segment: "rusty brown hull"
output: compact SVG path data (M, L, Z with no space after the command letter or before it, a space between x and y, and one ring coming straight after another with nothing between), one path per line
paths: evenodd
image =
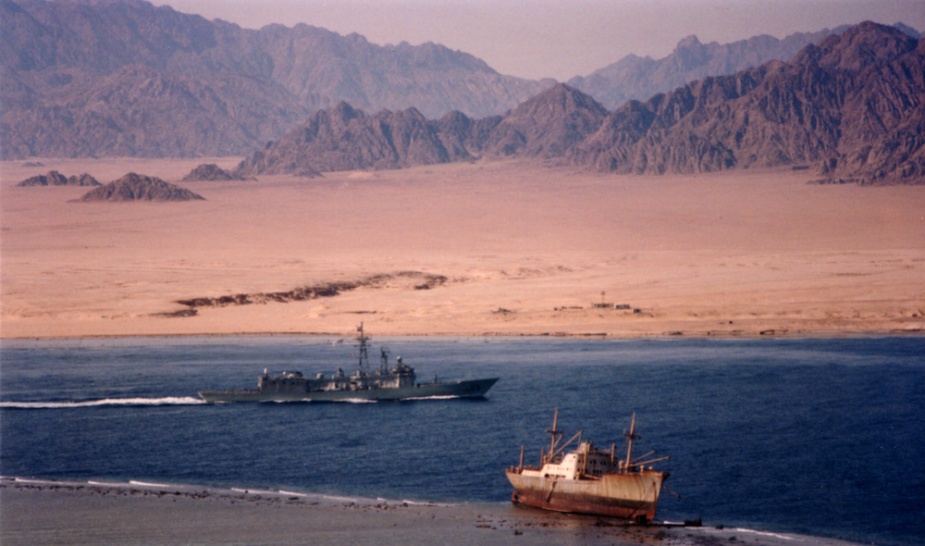
M647 522L654 519L661 487L666 473L651 471L639 473L605 475L601 479L587 480L560 480L535 476L525 476L509 470L507 475L513 486L512 502L552 511L598 515L631 520L638 520L644 517Z

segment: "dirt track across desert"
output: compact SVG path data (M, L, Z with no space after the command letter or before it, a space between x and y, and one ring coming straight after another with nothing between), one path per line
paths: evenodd
M728 336L922 333L925 329L925 187L881 187L809 184L811 171L742 171L709 175L611 176L519 163L471 163L388 171L329 173L322 178L265 177L248 182L177 182L203 159L193 160L43 160L39 167L11 161L0 165L2 180L2 319L0 333L4 338L32 337L257 333L349 333L360 320L376 335L485 335ZM104 184L132 171L160 177L201 194L207 200L181 203L74 203L87 187L13 187L22 179L52 169L67 175L89 172ZM222 167L234 167L236 159L217 160Z

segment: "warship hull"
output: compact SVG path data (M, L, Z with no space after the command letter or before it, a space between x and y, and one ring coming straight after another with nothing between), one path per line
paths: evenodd
M655 471L638 473L605 475L597 479L570 480L521 475L513 471L508 471L507 476L514 488L511 499L514 503L558 512L579 513L614 517L632 520L638 520L644 517L646 521L651 521L654 517L665 473Z
M435 398L483 398L498 379L489 377L489 379L467 380L411 385L394 388L384 388L328 390L311 390L299 392L288 391L284 392L267 392L256 389L250 390L233 390L199 391L199 396L205 401L211 403L240 402L326 402L349 401L390 401Z
M362 323L357 327L358 357L356 370L348 375L340 368L333 374L318 373L309 378L298 371L284 371L279 374L270 374L267 369L259 376L256 389L236 390L202 390L197 393L207 403L246 402L327 402L350 401L387 401L442 398L483 398L498 378L438 382L436 376L432 382L418 382L415 370L398 357L395 365L389 365L388 350L382 347L379 367L374 368L369 365L368 344L370 338L366 336Z

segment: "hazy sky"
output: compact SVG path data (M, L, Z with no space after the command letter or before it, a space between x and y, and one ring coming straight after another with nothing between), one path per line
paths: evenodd
M406 41L415 45L430 41L477 56L501 73L530 78L552 77L562 81L597 70L631 53L658 58L668 55L681 38L695 33L703 42L715 41L723 43L765 33L781 38L794 32L811 31L869 20L890 24L901 21L921 31L925 29L925 0L153 0L156 5L167 4L182 12L199 14L209 19L220 18L248 28L259 28L272 22L290 26L303 22L345 35L356 31L375 44L384 45Z

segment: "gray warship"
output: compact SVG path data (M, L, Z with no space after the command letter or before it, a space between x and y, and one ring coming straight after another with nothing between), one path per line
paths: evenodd
M498 378L468 380L440 381L418 382L414 368L402 362L402 357L397 357L395 365L389 366L388 353L385 349L380 349L380 362L378 368L370 368L368 356L368 343L370 338L365 336L362 322L357 328L357 338L359 353L356 371L348 375L341 369L330 375L319 373L310 379L297 371L285 371L278 375L272 375L266 370L259 376L256 389L199 391L199 396L205 401L211 403L244 402L312 402L357 401L384 401L451 398L484 398L489 389L497 382Z

